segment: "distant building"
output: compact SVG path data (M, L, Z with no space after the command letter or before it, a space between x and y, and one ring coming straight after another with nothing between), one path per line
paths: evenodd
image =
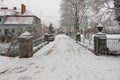
M0 12L0 38L4 36L6 39L10 37L17 36L21 34L21 32L26 31L24 30L28 30L34 37L40 36L41 35L43 30L42 31L41 20L39 18L34 15L32 15L28 13L27 14L26 8L24 4L21 5L21 10L17 10L17 8L15 7L12 9L10 9L6 7L1 7Z
M49 27L48 26L44 26L44 32L46 32L47 33L49 29Z

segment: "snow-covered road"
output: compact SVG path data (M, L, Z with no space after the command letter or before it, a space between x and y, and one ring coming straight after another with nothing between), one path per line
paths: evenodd
M0 57L0 80L119 80L120 78L120 59L119 57L115 58L115 57L96 56L92 53L86 49L79 45L72 39L69 37L65 35L57 35L54 42L52 42L45 46L35 54L34 55L32 58L22 59L17 58L19 57L13 58Z

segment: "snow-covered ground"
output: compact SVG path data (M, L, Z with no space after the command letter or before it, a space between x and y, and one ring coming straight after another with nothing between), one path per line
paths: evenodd
M5 53L8 49L10 45L10 43L0 43L0 53Z
M0 80L119 80L120 78L120 58L118 57L112 57L100 56L96 56L92 53L78 44L72 39L69 37L65 35L57 35L54 42L52 42L45 46L35 54L34 55L32 58L23 58L21 59L17 57L16 58L0 57Z

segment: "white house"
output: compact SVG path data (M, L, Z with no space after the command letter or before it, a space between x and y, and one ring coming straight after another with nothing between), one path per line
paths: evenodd
M40 36L40 33L39 35L35 35L43 31L42 28L41 23L41 19L40 19L34 15L28 14L26 10L26 8L24 4L21 5L21 10L17 10L17 8L15 7L12 9L10 9L6 7L1 7L0 12L0 37L2 37L6 38L6 39L14 36L17 35L17 36L21 34L21 32L26 31L24 30L28 30L32 34L35 36L33 37Z

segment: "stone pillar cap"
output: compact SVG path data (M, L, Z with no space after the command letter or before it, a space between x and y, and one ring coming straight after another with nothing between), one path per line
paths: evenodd
M77 32L77 34L80 34L80 32Z
M45 35L48 35L48 33L45 33Z
M100 22L97 27L103 27L103 26Z
M32 35L27 31L26 31L20 35L19 38L23 38L27 39L32 38Z
M96 36L102 39L106 39L106 37L107 37L105 33L100 32L95 35Z

